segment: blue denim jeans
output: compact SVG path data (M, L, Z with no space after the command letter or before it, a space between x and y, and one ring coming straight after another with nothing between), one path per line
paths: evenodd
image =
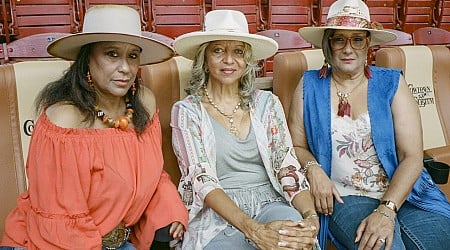
M432 250L449 249L450 235L448 230L450 229L450 218L420 209L406 201L399 210L395 220L394 239L392 249L395 250L405 249L410 250L419 249L423 250L428 249ZM329 222L329 229L333 236L347 249L358 249L358 244L353 243L356 236L356 230L362 220L370 214L379 206L379 200L361 196L343 196L344 204L334 202L334 210Z
M228 224L227 228L222 231L214 238L213 238L203 250L213 250L230 249L249 250L253 250L257 249L251 241L246 238L244 234L234 227ZM261 211L254 219L259 222L268 222L278 220L287 220L298 221L302 218L298 211L294 208L283 202L274 202L264 206Z

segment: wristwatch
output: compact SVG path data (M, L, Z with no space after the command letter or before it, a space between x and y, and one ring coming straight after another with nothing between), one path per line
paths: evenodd
M392 210L396 213L397 213L398 209L397 211L397 207L395 203L396 202L394 202L390 200L383 200L385 201L381 201L381 204Z

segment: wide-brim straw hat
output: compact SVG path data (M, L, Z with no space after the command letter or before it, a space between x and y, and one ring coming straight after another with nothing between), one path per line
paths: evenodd
M69 35L56 40L49 44L47 48L48 53L56 57L75 61L82 46L90 43L106 41L115 42L123 42L133 44L140 47L142 51L140 58L140 65L162 62L169 59L175 55L174 50L170 47L162 42L143 36L141 30L140 14L132 8L121 5L97 5L88 9L85 15L83 27L83 31L79 33Z
M194 59L198 49L203 43L220 40L232 40L245 42L251 46L252 50L253 59L258 60L267 58L275 54L278 49L278 45L276 41L268 37L255 34L250 34L248 28L248 24L245 16L242 12L234 10L214 10L208 12L205 16L203 31L197 31L184 34L176 38L173 45L177 53L189 59Z
M330 6L327 18L327 23L325 26L313 27L304 27L299 29L299 32L302 37L316 47L321 48L323 35L326 29L355 30L364 30L370 32L371 42L369 46L381 45L382 44L396 39L396 34L383 30L380 24L372 23L370 17L369 9L363 1L359 0L337 0Z

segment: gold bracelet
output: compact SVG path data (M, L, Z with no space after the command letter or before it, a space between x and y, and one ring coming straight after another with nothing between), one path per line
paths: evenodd
M390 215L383 211L376 209L374 209L373 212L376 212L386 217L394 224L395 224L394 218Z
M303 214L302 212L302 217L303 219L307 219L313 217L318 217L317 213L315 212L317 211L312 210L309 210L305 211Z
M312 160L305 163L307 164L301 167L301 172L306 176L308 174L308 170L309 170L311 166L316 165L319 167L321 167L321 166L316 160Z

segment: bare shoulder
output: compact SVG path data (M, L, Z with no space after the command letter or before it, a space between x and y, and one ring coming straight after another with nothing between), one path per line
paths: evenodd
M49 120L54 124L60 127L67 128L83 128L87 127L86 122L84 122L85 117L78 108L73 105L66 103L58 103L48 107L46 110L46 114Z
M141 85L141 90L140 94L141 100L144 106L151 116L156 112L156 100L155 96L151 90L143 85Z

